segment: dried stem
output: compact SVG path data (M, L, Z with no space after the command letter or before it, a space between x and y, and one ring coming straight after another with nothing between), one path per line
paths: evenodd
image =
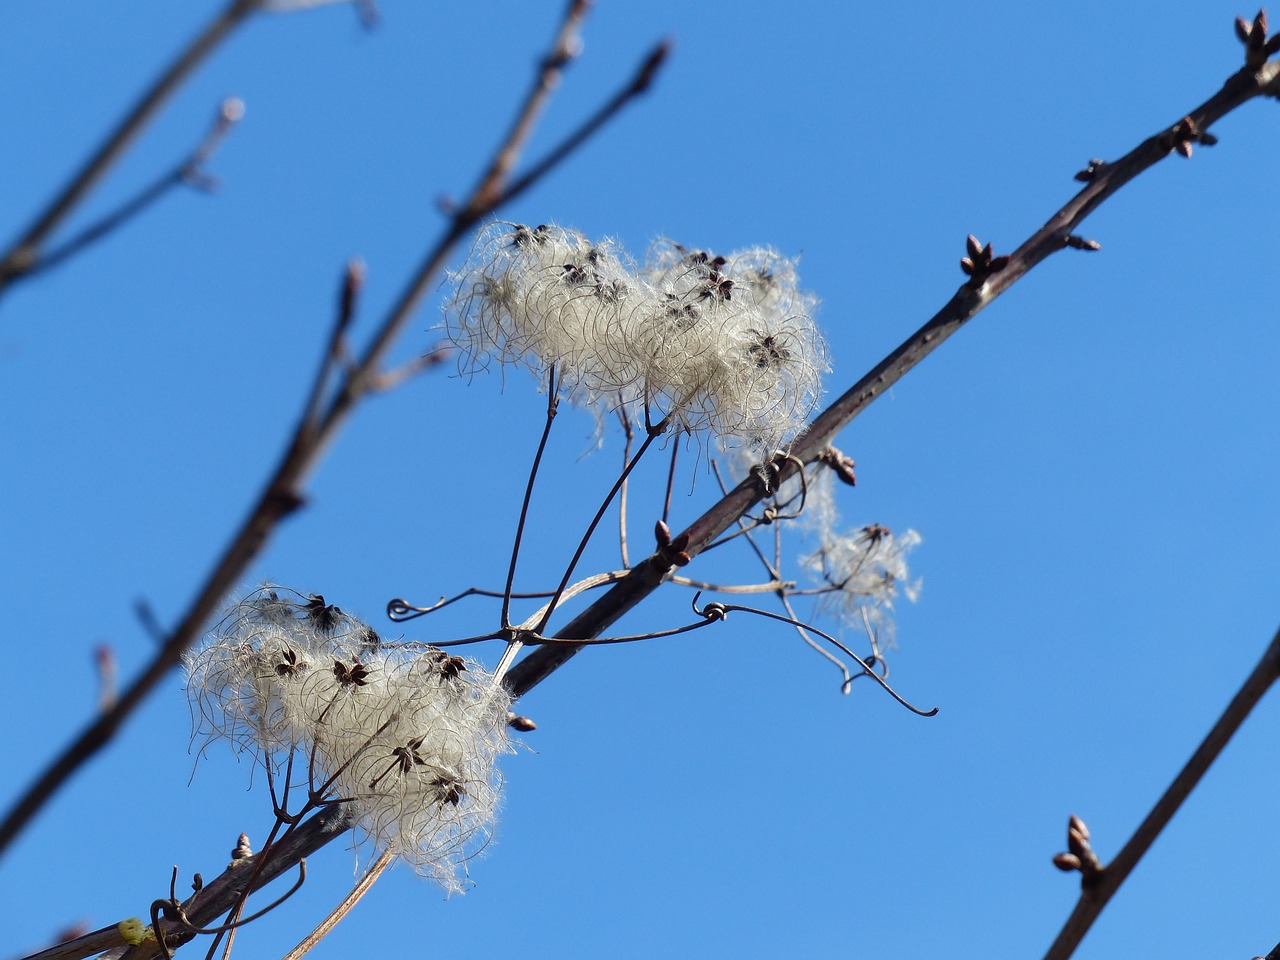
M368 892L395 859L395 852L388 848L380 855L356 884L352 890L317 927L283 958L283 960L299 960L319 943L355 906Z
M630 567L628 552L627 529L627 514L629 479L625 477L619 491L619 542L621 565L625 569ZM624 443L622 459L624 467L629 461L634 440L634 429L624 407L619 407L618 413L624 433Z
M522 502L513 543L508 573L504 590L500 621L502 630L511 627L510 610L512 590L519 554L535 481L558 408L558 388L555 366L553 363L548 372L547 394L548 398L545 424L534 456Z

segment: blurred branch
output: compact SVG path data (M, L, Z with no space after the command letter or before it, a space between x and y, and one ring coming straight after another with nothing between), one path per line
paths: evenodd
M260 552L281 520L302 506L301 486L356 404L379 386L378 372L389 349L445 263L456 242L479 221L535 183L571 154L563 145L585 143L584 129L596 130L646 87L662 57L652 51L623 91L531 168L538 174L526 174L510 186L494 185L493 176L505 177L507 168L494 163L475 190L493 197L487 205L469 199L430 251L380 326L363 354L345 373L320 417L314 389L286 450L257 501L159 652L121 695L116 705L81 732L22 794L0 823L0 852L4 851L27 823L80 766L101 749L196 640L229 591ZM519 115L537 111L556 82L547 80L548 73L558 76L565 63L563 57L547 56L539 66L539 76ZM578 49L574 38L587 5L574 1L566 13L551 51ZM522 143L529 131L528 124L517 123L497 154L511 151L513 137ZM318 377L328 377L332 364L322 363ZM325 357L335 356L332 337Z
M1077 178L1087 180L1086 186L1011 255L998 257L971 237L966 271L971 279L926 323L820 414L792 444L789 458L779 463L775 483L782 483L803 464L815 460L835 437L875 400L942 343L1045 258L1066 248L1097 250L1097 244L1080 239L1074 232L1088 215L1130 181L1175 151L1188 156L1192 142L1213 143L1208 127L1242 104L1259 96L1275 96L1280 85L1280 64L1272 61L1246 67L1227 79L1220 91L1169 128L1155 134L1114 163L1093 162ZM566 639L596 637L653 592L667 577L671 565L656 554L635 566L629 576L590 606L556 635ZM687 555L696 557L768 493L757 477L748 477L688 527ZM576 654L580 647L552 644L533 651L511 669L506 681L517 698L528 692Z
M243 116L244 104L236 98L229 98L220 105L213 125L197 147L171 170L165 173L125 202L66 242L35 260L25 272L15 275L12 280L31 278L55 267L116 230L174 189L187 185L202 190L214 190L215 180L201 169L234 125Z
M41 267L42 248L50 236L83 200L127 149L141 131L157 114L166 101L201 63L258 7L258 0L232 0L225 8L213 18L143 95L83 166L7 252L0 256L0 297L12 281ZM144 197L142 207L155 199ZM138 211L126 211L129 216Z
M1070 957L1107 904L1178 810L1253 709L1280 676L1280 631L1278 631L1260 660L1192 756L1114 859L1099 870L1087 872L1082 880L1080 899L1045 956L1045 960L1065 960Z

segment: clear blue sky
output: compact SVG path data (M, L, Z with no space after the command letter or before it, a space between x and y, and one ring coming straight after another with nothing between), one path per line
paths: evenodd
M690 637L588 651L523 702L540 727L506 763L507 797L496 841L473 867L474 890L451 900L404 868L387 877L314 956L735 957L1039 956L1074 903L1077 881L1051 868L1071 812L1086 818L1103 858L1115 853L1252 667L1280 619L1275 289L1277 105L1256 100L1215 128L1221 145L1158 165L1086 223L1103 252L1056 254L927 360L841 437L860 479L841 501L846 520L920 530L921 601L900 611L892 680L908 698L942 712L921 720L864 684L842 698L830 667L780 628L740 619ZM321 348L343 263L360 255L370 270L357 337L372 325L443 224L436 198L465 191L505 125L560 12L560 3L433 4L383 0L381 27L366 33L346 6L252 21L196 76L82 212L84 224L190 149L223 96L243 96L248 114L211 165L223 185L214 197L181 192L61 270L16 289L0 303L0 595L4 598L3 797L7 801L95 710L94 647L110 642L128 675L152 652L132 605L145 597L166 624L178 616L275 462ZM657 235L724 251L762 243L799 257L833 355L832 392L852 382L952 296L967 232L1009 251L1066 202L1088 157L1114 158L1211 95L1243 59L1230 20L1253 11L1215 3L931 4L601 2L534 147L546 147L607 95L658 37L674 35L676 53L651 94L504 216L612 236L639 252ZM384 602L498 584L543 404L527 375L462 380L443 370L366 404L308 485L309 508L285 524L243 587L269 579L320 594L387 630ZM28 830L0 865L5 957L42 945L58 926L141 915L166 889L171 865L215 876L242 829L259 840L271 824L266 792L224 750L195 765L181 680L176 674ZM1276 809L1280 698L1264 702L1084 943L1080 958L1252 956L1279 941ZM76 2L11 5L0 41L0 211L15 234L216 3ZM583 460L592 422L571 411L556 428L524 571L556 571L616 463L617 442ZM237 942L241 957L280 956L349 888L355 858L337 842L314 859L304 892ZM493 611L479 602L410 631L423 640L487 631ZM674 592L626 621L641 630L683 621L688 597ZM408 360L435 343L439 296L424 307L396 357ZM702 511L715 487L705 474L676 500L673 527ZM607 537L588 562L601 570L616 562Z

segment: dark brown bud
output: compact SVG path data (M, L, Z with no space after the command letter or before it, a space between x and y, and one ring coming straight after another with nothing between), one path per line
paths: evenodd
M1089 849L1087 838L1072 829L1068 834L1068 848L1071 854L1083 859L1087 856Z
M533 720L526 716L509 714L507 723L510 727L521 732L530 732L537 729L537 725Z
M1059 853L1053 857L1053 864L1060 870L1066 872L1079 871L1081 868L1081 861L1075 855L1068 853Z
M660 519L656 522L654 532L656 541L659 548L664 548L671 544L671 535L669 527L666 522Z
M970 258L978 259L983 251L981 243L973 234L967 236L966 246Z
M1068 829L1077 833L1087 842L1090 838L1090 833L1084 821L1077 816L1073 815L1069 818Z
M855 464L854 460L836 448L829 446L819 454L818 459L835 472L836 476L844 483L851 486L856 486Z

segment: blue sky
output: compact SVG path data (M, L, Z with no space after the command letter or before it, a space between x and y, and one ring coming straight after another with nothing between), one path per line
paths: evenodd
M846 521L920 530L921 600L900 610L892 680L904 695L941 713L921 720L866 685L842 698L830 667L783 630L745 618L687 637L588 651L522 702L540 727L505 765L507 797L496 841L473 867L474 890L451 900L404 868L393 871L315 953L541 957L1038 956L1075 903L1076 880L1051 868L1071 812L1086 818L1103 859L1116 853L1264 650L1277 622L1277 389L1275 103L1253 101L1218 125L1219 147L1160 163L1086 222L1103 251L1054 255L909 375L841 436L860 480L840 501ZM95 710L94 647L110 642L128 676L154 648L132 609L144 597L166 624L177 617L260 487L290 430L329 325L341 265L359 255L369 267L356 338L370 329L443 224L437 198L466 192L508 120L561 9L558 3L431 4L383 0L381 26L368 33L345 6L253 20L200 71L79 214L84 225L186 153L224 96L242 96L248 113L210 166L222 183L215 196L179 192L66 267L13 289L0 304L0 574L10 681L0 703L6 803ZM851 383L952 296L968 232L1010 251L1075 193L1071 175L1091 157L1114 158L1205 100L1242 61L1231 18L1255 12L1209 3L937 4L902 11L838 3L705 5L601 2L586 26L585 45L533 142L537 154L605 98L657 38L675 36L675 55L651 93L503 216L561 224L641 250L658 235L724 252L762 243L799 258L833 357L832 394ZM385 602L499 584L543 402L527 374L464 380L443 370L363 406L308 485L309 507L284 525L242 587L270 580L318 593L386 629ZM195 764L181 679L175 674L0 861L8 956L42 945L58 926L140 915L165 891L171 866L216 875L241 830L261 839L271 824L266 793L225 750ZM1276 703L1266 699L1085 941L1080 958L1250 956L1277 943ZM75 2L7 10L0 62L9 95L0 104L0 205L10 235L19 231L215 3ZM591 456L591 418L571 411L556 425L522 568L532 582L555 577L616 466L616 437ZM338 842L316 857L303 893L239 939L239 956L280 956L349 888L355 857ZM494 611L476 600L406 632L436 641L490 629ZM671 590L624 621L646 630L684 622L689 597ZM395 357L407 361L436 343L440 295L424 306ZM673 527L704 510L715 486L703 471L673 505ZM584 563L605 570L617 561L607 535Z

